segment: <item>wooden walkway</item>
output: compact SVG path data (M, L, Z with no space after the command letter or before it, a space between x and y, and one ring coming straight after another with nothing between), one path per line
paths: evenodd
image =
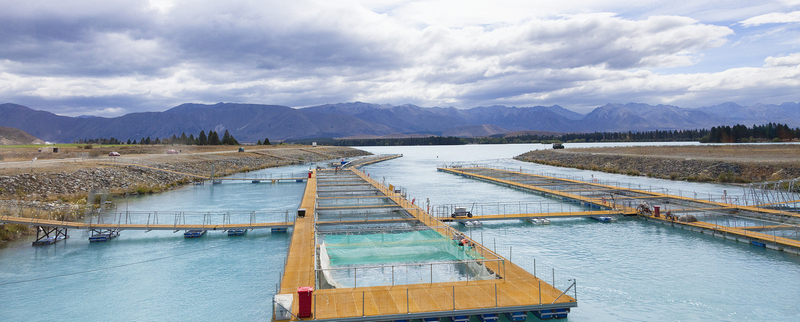
M306 213L305 217L298 217L295 221L291 242L281 283L280 294L294 294L295 298L293 303L297 303L297 288L305 286L315 286L316 253L315 230L316 192L317 188L316 183L316 170L312 170L312 178L308 180L300 208L305 209ZM294 304L293 308L294 314L297 315L298 306Z
M511 187L518 188L557 197L603 208L618 214L637 215L678 225L703 229L717 233L745 238L758 243L770 245L774 243L774 249L797 253L800 248L800 241L748 230L749 229L766 228L766 226L742 227L731 227L699 221L693 222L685 222L665 218L664 214L658 217L653 214L641 214L634 208L621 203L625 201L648 201L660 206L668 205L678 213L701 213L706 212L735 213L739 215L746 212L752 217L764 216L778 219L785 218L796 218L800 215L777 210L723 203L706 200L601 184L597 183L545 176L509 170L475 167L477 168L437 168L440 171ZM581 185L585 188L579 190L585 192L601 192L607 196L617 194L617 198L593 197L574 194L566 191L576 191L572 188L560 190L545 188L541 186L515 181L511 178L523 178L518 181L547 182L547 186L571 187L577 185ZM696 205L688 208L678 206L682 203ZM794 229L785 225L781 230Z
M0 216L0 223L18 224L32 226L51 227L73 229L103 229L126 230L219 230L242 229L254 229L285 228L292 227L294 223L290 222L254 223L232 224L133 224L116 224L112 223L106 224L64 221L58 220L40 219L11 216Z
M440 221L447 222L462 220L477 220L481 221L502 220L529 219L527 218L579 218L597 216L603 216L620 215L620 211L604 210L599 210L597 211L585 211L563 212L532 213L514 214L484 215L477 215L467 218L461 217L457 218L443 217L439 217Z
M539 279L523 269L472 240L477 245L474 249L482 258L486 259L485 266L494 272L499 278L487 280L452 282L316 290L313 299L313 320L342 321L366 321L387 320L524 311L574 307L578 305L575 298ZM328 170L318 170L308 184L302 203L307 212L306 218L297 218L281 288L281 294L294 294L293 314L298 314L296 291L298 287L315 285L314 272L316 265L315 253L314 208L316 181L319 174ZM439 220L358 170L352 169L350 171L394 203L391 207L400 208L413 217L402 221L416 220L449 239L456 234L469 239L460 232ZM373 223L369 221L351 221L347 223ZM384 219L386 223L399 219ZM336 223L330 220L318 223ZM352 206L354 210L360 206Z

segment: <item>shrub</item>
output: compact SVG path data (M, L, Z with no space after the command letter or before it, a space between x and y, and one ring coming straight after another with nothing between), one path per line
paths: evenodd
M625 174L632 176L639 176L642 174L638 171L633 169L630 169L625 171Z

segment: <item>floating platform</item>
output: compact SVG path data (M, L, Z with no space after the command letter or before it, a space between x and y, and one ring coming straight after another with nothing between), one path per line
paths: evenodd
M247 231L247 229L232 229L227 231L227 235L230 236L242 236L246 235Z
M117 231L111 231L107 232L104 232L96 234L92 235L94 236L89 237L89 242L105 242L113 239L119 236L119 232Z
M473 228L482 227L483 225L480 221L470 220L458 220L458 222L462 225L466 227Z
M589 218L593 219L600 222L608 223L612 222L616 222L618 220L614 217L610 216L590 216Z
M522 172L516 170L485 167L457 167L455 168L438 168L439 171L455 174L463 177L496 184L562 200L573 204L588 207L593 210L576 212L570 217L615 216L620 215L633 216L691 230L722 237L793 254L800 254L800 240L769 234L770 230L786 229L791 230L799 230L798 224L783 224L773 229L765 225L758 229L767 232L748 231L759 227L731 227L710 222L681 220L678 216L666 217L655 210L659 207L663 210L672 209L666 213L694 214L713 218L715 216L732 216L777 222L800 220L799 214L755 207L712 201L710 195L708 200L683 196L679 189L677 196L652 190L636 189L630 183L627 188L618 183L614 185L582 180L578 178L562 178ZM517 215L498 215L491 218L511 219ZM491 216L477 216L480 221ZM592 209L607 209L598 212Z
M538 318L542 320L559 319L567 318L569 312L569 308L564 309L555 309L536 311L532 311L531 313Z
M38 240L33 242L32 245L35 246L39 246L55 244L56 243L69 237L67 236L52 236L54 237L49 237Z
M530 223L537 225L550 225L551 223L549 219L545 218L525 218L527 219L524 219Z
M577 307L577 300L571 295L575 290L575 281L564 289L558 289L476 242L451 226L434 217L397 191L386 186L358 170L323 170L316 169L309 180L299 209L304 213L296 219L285 267L276 301L281 297L293 298L293 306L284 306L293 314L285 319L293 321L311 319L322 322L389 321L455 321L464 322L470 319L499 320L502 314ZM357 220L371 226L377 221L398 220L413 221L407 224L417 230L425 230L449 239L460 237L467 240L487 271L496 277L487 279L451 281L417 283L365 286L329 288L317 284L318 271L316 263L318 219L331 222L338 216L337 211L349 211L364 216L348 218L348 225L355 225ZM363 195L368 200L383 198L387 201L378 207L356 202L349 206L341 205L317 207L317 198L355 198ZM391 214L383 218L369 218L368 208L373 212L402 212L404 219ZM308 286L314 287L313 294L298 292ZM369 231L372 227L361 229L352 227L353 231ZM393 226L376 228L379 234L382 228L395 230ZM344 227L342 232L352 228Z
M208 230L189 230L184 233L184 237L187 238L198 238L203 236L207 231Z
M519 322L526 321L527 317L527 312L512 312L510 313L505 313L506 319L510 320L508 321Z
M271 231L271 233L285 233L287 232L287 228L272 228Z

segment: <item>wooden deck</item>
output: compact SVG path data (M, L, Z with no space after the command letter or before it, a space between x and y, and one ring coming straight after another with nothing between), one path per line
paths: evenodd
M218 224L211 225L207 224L130 224L104 224L66 221L18 217L12 216L0 216L0 223L5 223L47 227L54 227L72 229L104 229L127 230L217 230L240 229L253 229L286 228L291 227L295 223L289 222L257 223L229 224L224 225Z
M300 208L306 210L306 214L304 218L298 217L295 221L291 242L281 283L280 294L295 294L295 299L294 303L297 303L297 288L305 286L315 286L316 253L315 234L314 227L316 199L316 171L313 172L312 178L308 180ZM297 313L297 304L293 308L295 316Z
M577 307L576 298L566 294L495 253L476 243L475 251L488 261L484 264L501 278L488 280L450 282L316 290L313 297L313 320L348 321L368 321L402 319L426 316L447 316L451 315L523 311L559 307ZM297 218L281 288L281 294L294 294L293 314L298 315L296 287L314 286L315 251L316 251L313 214L317 173L308 183L302 204L308 213L305 219ZM396 204L391 207L400 207L412 216L412 220L418 220L446 238L450 238L455 234L462 234L358 170L350 169L354 174L379 191Z
M571 189L555 190L498 178L472 172L485 171L495 172L499 175L510 175L554 182L563 182L569 185L579 184L605 191L619 191L638 195L634 197L616 198L620 200L640 199L647 200L657 199L675 202L687 202L702 205L689 209L676 208L675 213L717 211L749 212L753 214L781 217L800 217L798 214L783 212L776 210L730 204L669 194L647 191L568 179L551 177L514 171L488 168L440 168L437 170L441 171L512 187L521 188L545 194L575 200L597 206L609 208L618 213L640 215L648 218L691 227L701 228L719 233L737 236L755 241L776 244L776 249L791 248L800 251L800 241L792 239L746 230L749 228L754 229L766 226L744 227L729 227L700 221L694 222L683 222L676 220L668 219L663 216L645 215L639 214L636 209L619 204L615 204L609 200L598 198L593 198L567 193Z

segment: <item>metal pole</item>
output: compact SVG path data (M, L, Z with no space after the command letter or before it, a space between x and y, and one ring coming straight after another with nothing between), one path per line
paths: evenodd
M539 302L540 306L542 304L541 295L541 280L539 280L538 283Z
M495 284L495 308L499 307L498 306L497 288L497 284Z
M456 310L455 305L455 295L454 288L455 288L453 285L452 289L452 293L453 307L453 311L455 311Z
M362 291L362 317L365 316L365 293L366 292Z
M406 295L407 308L407 313L411 314L410 313L409 298L409 290L407 287L406 292L407 297Z

